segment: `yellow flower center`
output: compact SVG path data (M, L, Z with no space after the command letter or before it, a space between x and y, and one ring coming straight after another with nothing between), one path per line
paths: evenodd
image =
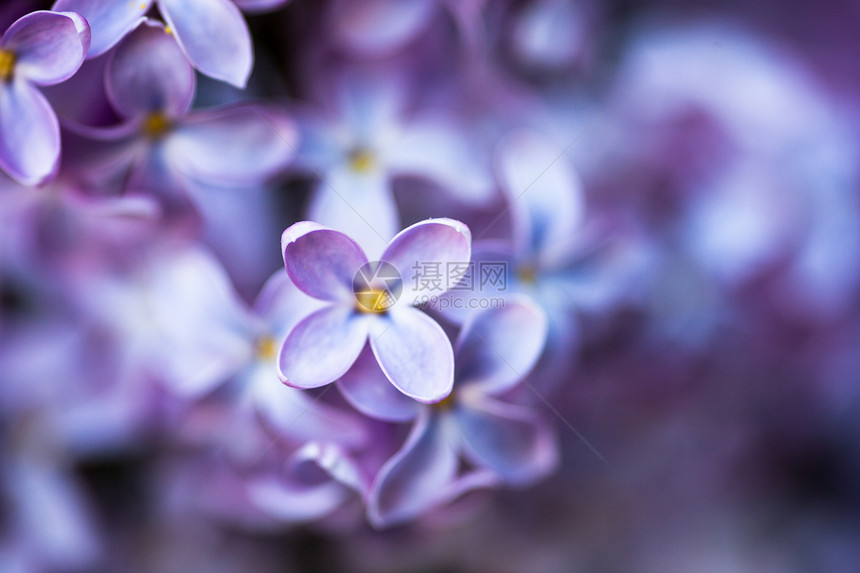
M394 303L391 299L391 295L388 291L377 289L369 289L365 291L355 293L355 297L357 302L356 308L359 312L366 313L372 313L377 314L384 313Z
M352 170L361 173L366 173L372 170L376 165L376 158L372 152L363 148L355 148L349 155L349 163Z
M530 265L523 265L518 268L517 273L517 278L520 282L524 284L533 285L537 282L538 276L538 271L534 266Z
M172 128L172 121L163 112L153 112L147 116L143 123L142 129L145 135L152 139L159 139Z
M266 361L274 360L277 354L278 347L273 337L269 336L263 336L256 342L256 356L259 360Z
M12 78L17 58L15 52L4 49L0 49L0 81L8 81Z
M456 401L454 391L441 401L431 406L438 411L447 411L453 408Z

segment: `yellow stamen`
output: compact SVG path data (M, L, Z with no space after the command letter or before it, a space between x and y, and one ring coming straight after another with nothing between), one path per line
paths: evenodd
M273 337L269 336L263 336L256 342L256 356L259 360L266 361L274 360L277 354L277 345Z
M363 148L355 148L349 155L349 162L352 170L361 173L366 173L372 170L376 165L376 158L372 152Z
M17 58L15 52L4 49L0 49L0 81L9 81L13 75Z
M165 26L164 30L166 34L171 35L173 35L173 31L171 27L169 26Z
M385 312L393 303L392 298L390 293L384 290L370 289L369 290L355 293L355 297L357 302L356 308L359 312L366 313L375 313L377 314Z
M142 129L145 135L153 139L157 139L163 136L166 132L170 130L172 126L171 120L163 112L153 112L144 120Z
M517 277L520 282L526 284L532 285L536 283L538 278L538 273L536 268L530 265L524 265L519 267L517 271Z
M456 400L453 392L441 401L437 403L432 405L434 409L441 411L446 411L451 409L455 404Z

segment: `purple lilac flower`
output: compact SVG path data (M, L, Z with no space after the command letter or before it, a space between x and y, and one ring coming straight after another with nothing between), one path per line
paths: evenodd
M178 45L191 63L204 74L230 83L238 87L244 87L253 66L253 52L250 34L239 8L256 11L277 8L288 0L244 0L233 2L225 0L142 0L131 2L127 0L58 0L54 5L54 10L66 10L78 12L89 21L93 31L91 52L89 57L93 58L104 54L143 22L152 5L156 3Z
M279 375L286 384L299 388L313 388L329 384L344 374L355 361L369 339L372 351L389 380L399 391L421 402L433 403L443 399L450 393L453 382L454 366L451 345L443 330L433 319L412 306L419 294L440 294L448 288L443 284L430 286L428 292L421 293L418 279L423 263L440 264L444 269L450 263L463 263L469 261L471 236L468 228L460 222L449 219L432 219L415 224L400 232L389 244L379 261L392 265L401 275L403 293L396 302L385 299L391 285L371 283L369 292L356 292L355 274L369 263L364 251L347 235L311 222L299 222L285 230L282 241L286 269L296 286L307 294L328 304L299 322L286 338L279 357ZM455 273L453 285L461 274L459 268Z
M148 20L126 37L112 54L107 66L105 83L109 99L124 122L109 129L70 125L70 139L81 138L76 175L92 186L119 186L123 189L155 193L167 204L183 202L185 192L195 184L231 187L261 184L282 169L291 156L296 142L296 133L284 116L262 107L242 104L189 112L196 85L194 72L161 24Z
M489 239L475 242L473 250L473 265L466 280L474 288L450 290L440 302L440 309L451 319L461 322L474 312L475 300L488 300L482 308L489 308L489 299L519 294L529 295L546 311L550 324L547 363L551 362L555 371L563 371L573 357L570 349L576 346L578 338L577 312L584 310L602 310L621 298L641 265L639 250L628 245L610 248L598 242L599 236L597 226L585 224L585 202L581 181L561 149L538 132L519 130L508 135L496 149L496 166L500 182L508 200L512 225L512 240ZM481 269L501 269L503 275L493 280L481 275ZM549 372L543 379L554 378Z
M371 417L397 422L416 419L405 445L381 469L370 492L367 512L372 523L382 526L412 518L474 487L491 485L499 481L514 484L528 483L546 474L556 463L556 448L550 427L537 413L528 408L501 400L531 370L541 353L547 334L547 320L543 311L526 296L510 298L503 308L487 310L475 315L464 325L455 347L456 369L454 391L446 400L433 406L421 405L392 390L369 352L365 352L338 383L341 393L358 409ZM477 469L459 476L457 458L461 453Z
M0 144L0 167L13 178L26 185L35 185L48 179L56 173L60 155L60 135L57 117L48 102L35 86L57 84L70 78L82 64L90 45L90 30L86 21L76 13L37 11L20 18L10 26L0 41Z
M485 203L492 198L493 188L488 162L481 157L480 148L465 135L452 118L425 111L405 116L406 98L403 86L397 81L385 79L372 86L364 82L343 80L334 82L336 108L329 117L320 113L302 112L297 115L301 137L296 169L308 169L321 177L309 208L309 219L349 233L371 256L376 256L401 226L392 190L393 179L403 175L421 177L436 183L461 201L472 205Z

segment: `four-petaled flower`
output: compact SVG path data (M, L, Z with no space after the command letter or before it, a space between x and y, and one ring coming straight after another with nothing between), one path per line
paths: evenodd
M342 394L354 407L371 417L392 422L416 420L405 444L380 470L369 494L368 517L377 526L387 526L414 517L470 489L489 486L496 482L525 484L545 475L556 463L557 453L550 425L533 409L499 399L517 385L530 371L540 355L547 335L547 318L543 311L527 296L510 297L503 308L485 310L473 316L463 327L455 347L455 384L453 393L444 401L433 406L423 406L407 399L390 388L369 353L365 352L338 384ZM475 469L460 474L458 458L462 454Z
M0 167L13 178L26 185L38 184L50 178L57 170L60 154L60 136L58 120L50 104L33 84L46 86L62 82L73 76L84 60L90 45L90 30L86 21L76 13L37 11L20 18L10 26L0 41L0 135Z
M397 234L381 256L381 262L390 264L402 274L402 296L391 305L385 297L369 297L365 284L355 285L356 273L369 263L364 251L347 235L312 222L299 222L285 230L282 239L283 255L288 274L298 288L307 294L328 304L299 322L286 338L278 362L281 379L288 385L298 388L315 388L334 382L351 367L369 339L371 349L386 376L400 392L420 402L433 403L441 401L451 392L454 372L453 352L446 334L434 320L413 306L418 293L412 288L415 263L422 261L469 261L472 235L464 224L450 219L430 219L411 226ZM380 283L370 287L380 292L391 286Z

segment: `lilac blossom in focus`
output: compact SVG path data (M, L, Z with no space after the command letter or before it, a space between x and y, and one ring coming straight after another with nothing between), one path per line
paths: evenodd
M431 403L441 401L451 392L454 368L451 346L443 330L432 318L412 306L419 294L417 276L422 262L469 262L472 237L468 228L460 222L448 219L431 219L411 226L397 234L380 257L380 261L391 264L401 275L403 294L390 307L375 298L362 308L354 285L355 275L369 261L360 246L344 234L311 222L297 223L283 233L282 244L286 269L296 286L307 294L328 304L301 321L290 331L280 352L279 373L284 383L299 388L315 388L333 382L348 370L368 341L374 355L391 383L402 393L421 402ZM371 289L382 289L386 286L370 284Z

